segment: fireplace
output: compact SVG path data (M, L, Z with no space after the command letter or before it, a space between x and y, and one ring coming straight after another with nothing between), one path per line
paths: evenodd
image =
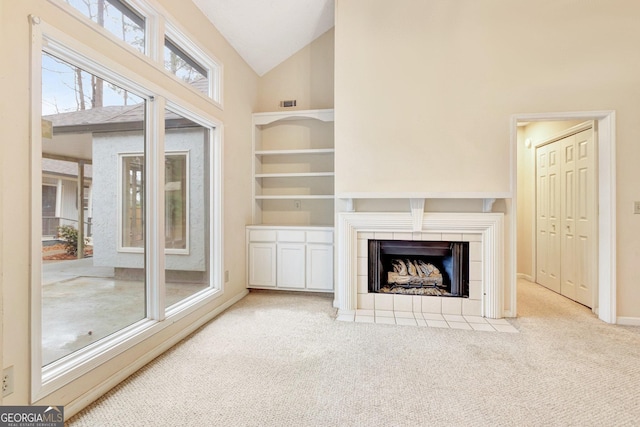
M370 239L368 243L368 288L370 293L385 293L409 295L455 297L469 297L469 242L446 241L379 240Z
M417 209L412 213L382 212L340 212L337 218L337 250L339 262L336 286L335 303L340 315L354 317L357 310L386 310L478 316L497 318L503 317L504 292L502 280L504 275L503 264L504 253L502 247L504 214L489 212L451 213L430 213ZM417 295L389 294L369 291L368 244L371 239L383 240L467 242L469 247L468 297L421 296Z

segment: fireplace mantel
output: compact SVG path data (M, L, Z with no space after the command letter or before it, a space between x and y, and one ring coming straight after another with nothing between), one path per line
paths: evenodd
M504 215L500 213L423 213L420 224L416 224L416 216L411 213L381 212L343 212L338 214L337 227L337 244L338 266L336 289L336 304L342 314L354 313L357 307L358 233L431 233L475 235L481 240L483 258L482 277L482 287L480 299L480 315L494 319L503 317L504 290L503 285L504 272L503 263L504 255L503 251Z

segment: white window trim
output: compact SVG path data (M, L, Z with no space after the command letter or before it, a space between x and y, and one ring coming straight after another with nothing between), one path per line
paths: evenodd
M38 16L30 15L31 41L31 161L32 186L31 197L31 337L31 403L36 402L136 345L218 298L224 294L222 204L222 187L223 123L208 112L186 102L167 90L81 42L72 35L43 21ZM147 199L151 207L147 211L147 274L146 283L156 283L147 287L147 318L42 368L42 278L40 240L42 223L41 218L41 160L42 144L41 111L42 89L41 84L42 52L50 53L85 70L115 83L147 100L146 150L154 146L154 151L146 155L148 170L156 178L149 183L148 194L159 193ZM167 310L164 304L164 252L157 247L164 248L163 219L154 217L152 213L163 209L153 209L164 205L164 193L158 192L157 181L164 182L163 168L155 167L164 151L164 106L209 129L210 159L210 190L213 194L210 201L210 267L211 275L209 287ZM158 63L148 63L158 68Z
M119 38L106 28L102 27L75 8L63 0L47 0L51 3L64 11L93 30L114 42L120 46L124 47L133 53L142 57L149 57L154 58L153 53L156 49L154 27L156 27L154 10L144 3L136 0L121 0L144 18L145 22L145 39L144 52L141 52L125 41Z
M117 218L117 252L126 253L133 253L142 254L146 251L144 247L141 248L129 246L125 246L123 240L124 219L123 216L124 201L123 186L123 171L124 173L123 164L124 158L129 157L141 156L145 158L145 152L119 152L118 155L117 180L117 211L118 209Z
M118 155L118 176L117 189L118 217L117 221L118 233L117 252L124 253L144 253L144 248L133 247L124 245L122 233L124 225L123 210L123 204L124 198L122 193L123 187L123 161L125 157L144 156L144 152L120 152ZM187 220L185 230L186 234L185 243L185 249L165 248L165 255L190 255L190 204L191 200L190 193L190 152L187 150L170 150L165 152L165 157L167 154L176 155L183 155L185 159L186 174L187 178L185 183L187 196L186 211L186 216Z
M168 12L158 5L151 6L143 0L122 0L145 18L145 52L141 52L96 23L89 19L79 11L62 0L47 0L93 30L120 46L125 48L131 53L148 63L160 64L160 68L167 74L194 93L207 99L220 109L223 109L223 64L216 56L193 43L192 39L185 30L178 26ZM205 94L197 90L165 69L163 52L165 34L206 68L208 69L209 93Z
M192 39L169 20L164 23L165 34L164 35L206 69L208 73L207 77L208 81L208 97L221 108L222 107L221 84L221 62L211 55L205 52L190 40ZM194 91L201 94L193 87L165 69L166 73ZM162 55L163 67L164 69L164 55ZM163 39L163 50L164 48L164 36Z
M186 180L185 178L186 207L185 241L185 249L171 248L167 249L165 246L165 255L190 255L190 243L191 221L191 212L190 208L192 199L191 200L190 187L191 178L190 157L190 150L165 150L165 159L167 155L181 155L185 157Z

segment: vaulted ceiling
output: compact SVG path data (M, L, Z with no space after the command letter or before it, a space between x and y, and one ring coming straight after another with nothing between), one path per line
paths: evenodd
M192 0L259 76L263 75L334 26L334 0Z

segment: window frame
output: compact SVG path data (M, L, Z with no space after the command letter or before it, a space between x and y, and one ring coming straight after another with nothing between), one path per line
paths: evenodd
M222 93L221 89L222 73L222 66L220 61L213 56L207 53L194 43L189 36L170 21L164 22L164 34L162 38L162 45L159 49L159 54L162 66L166 73L196 93L209 98L222 109ZM208 87L208 93L204 94L188 83L178 77L166 69L164 62L164 48L166 39L169 39L172 44L187 55L191 60L195 61L207 71Z
M144 248L124 245L122 232L123 232L125 220L123 216L123 204L125 199L123 193L124 185L124 159L127 157L135 157L140 156L144 157L144 153L138 152L118 152L118 179L117 186L118 214L118 240L117 251L123 253L144 253ZM164 155L177 155L184 156L185 160L186 177L185 182L186 202L185 249L169 248L165 248L165 255L190 255L190 220L190 186L189 182L190 172L190 152L187 150L167 150Z
M99 25L74 7L63 0L47 0L61 9L103 36L113 41L122 47L123 46L131 52L146 58L149 57L153 58L155 49L154 36L155 32L154 30L157 25L154 11L144 3L138 0L118 0L135 13L141 16L144 20L144 51L140 51L125 41L119 38L106 28Z
M129 246L125 245L123 233L125 225L124 210L125 197L124 190L124 164L125 158L134 157L145 157L145 153L141 152L117 152L118 159L117 182L117 189L116 191L118 215L117 221L118 239L117 252L128 253L144 253L145 247ZM143 191L142 196L142 201L143 205L142 210L142 214L143 220L146 214L144 207L144 197L145 193ZM143 165L142 176L144 185L145 170ZM144 237L144 221L142 225Z
M145 18L145 51L141 52L129 44L117 37L110 31L100 26L63 0L47 0L90 28L148 62L154 63L160 67L164 72L196 94L206 98L214 103L219 109L223 109L223 64L217 57L194 43L188 33L173 23L173 19L159 6L152 7L140 0L120 0ZM209 71L208 80L208 94L203 93L168 71L164 66L164 45L165 37L169 38L175 45L201 64Z
M190 207L191 203L190 186L191 173L190 162L190 150L165 150L165 160L167 155L176 156L183 156L185 164L185 194L186 198L185 207L185 216L186 220L185 225L185 248L182 249L178 248L167 248L165 245L165 254L170 255L190 255L190 243L191 221L191 212ZM165 190L165 197L166 195L166 188ZM165 213L165 219L166 217L166 211Z
M210 113L190 103L186 94L170 92L165 85L158 84L82 42L69 31L54 26L32 15L31 20L31 152L31 302L31 403L36 402L129 349L139 344L183 318L224 295L222 205L222 165L223 123ZM145 198L147 205L145 216L146 225L145 246L147 301L146 317L122 330L43 367L42 362L42 288L41 231L42 142L41 111L42 92L41 81L43 52L51 54L75 66L126 89L146 100L145 153L145 166L148 179ZM164 183L164 121L165 107L209 129L210 165L209 184L211 191L208 222L210 235L209 250L210 279L208 288L189 297L167 310L164 301L164 214L164 191L160 191L160 182ZM151 66L159 70L158 62L147 62Z

